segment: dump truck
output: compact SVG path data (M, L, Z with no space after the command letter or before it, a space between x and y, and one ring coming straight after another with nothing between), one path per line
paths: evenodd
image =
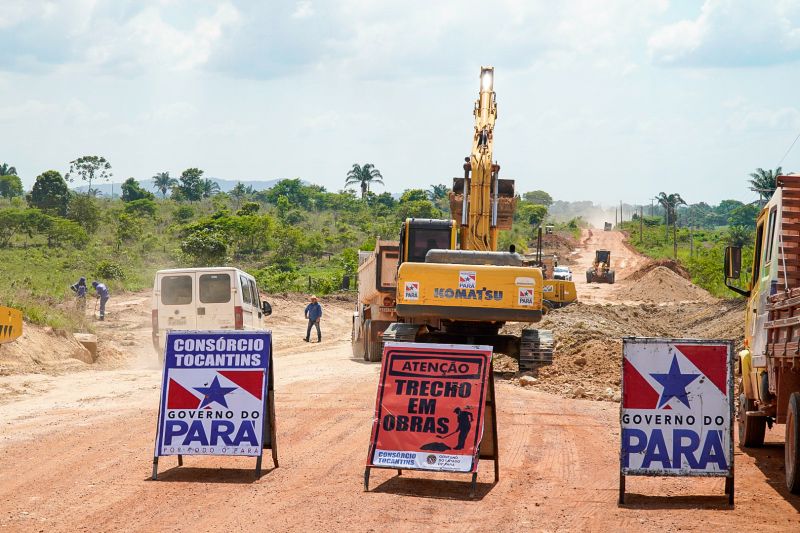
M763 446L766 428L776 424L785 424L785 479L787 490L800 495L800 173L776 178L776 191L757 216L751 275L745 289L730 282L741 278L742 251L740 247L729 246L725 249L724 266L726 284L730 289L747 298L744 326L744 348L739 354L737 369L740 378L737 414L739 444L746 448Z
M497 115L494 87L494 68L481 67L480 90L473 109L474 123L471 152L463 165L464 176L453 178L453 186L449 198L452 220L407 219L401 228L397 288L397 319L384 332L382 341L492 345L494 350L518 358L521 371L552 362L553 337L551 332L528 328L523 330L521 336L499 333L505 322L537 323L544 313L542 270L527 263L516 251L498 251L498 231L511 228L516 204L514 180L499 178L500 167L493 159L494 126Z
M605 222L604 225L604 231L611 231L613 227L611 223L609 222Z
M606 283L613 284L615 281L615 272L610 269L611 261L611 252L608 250L596 250L592 267L586 271L586 282L591 283L595 282L600 283Z
M382 357L382 337L387 327L397 319L396 306L397 273L399 258L399 242L378 239L374 251L359 251L358 286L356 308L352 318L352 329L351 340L353 355L374 362L380 361Z
M17 309L3 306L0 306L0 344L12 342L19 338L22 334L23 330L23 319L21 311Z

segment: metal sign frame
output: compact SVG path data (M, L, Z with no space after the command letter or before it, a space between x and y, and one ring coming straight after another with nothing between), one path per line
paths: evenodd
M493 365L493 357L489 357L488 364L486 365L487 379L482 409L480 415L483 420L483 433L474 455L475 464L472 472L460 472L448 470L442 470L442 472L457 474L471 474L470 493L470 498L474 498L477 490L477 479L479 459L492 459L494 464L494 483L499 482L499 455L496 400ZM368 459L364 474L364 491L369 493L369 481L371 469L380 469L397 470L398 477L402 475L403 469L394 467L370 464L376 449L376 438L374 425L380 421L373 421L373 434L371 434ZM387 352L393 348L429 346L433 349L475 347L471 345L422 345L418 343L387 343L384 347L384 361L386 361ZM376 400L375 417L379 417L381 408L382 386L379 387ZM382 365L380 377L380 385L384 383L385 377L388 371L388 366ZM437 470L417 468L404 468L408 470L413 470L425 472L435 472ZM492 347L482 346L487 351L491 351Z
M689 470L678 472L661 472L655 473L626 471L624 467L624 454L622 438L622 431L620 431L620 451L619 504L625 504L626 476L679 477L725 477L725 486L724 490L730 505L734 506L734 473L735 469L734 450L734 428L735 422L734 409L733 356L734 350L733 341L725 340L666 338L635 337L623 337L623 356L620 370L621 376L620 429L623 427L623 421L626 383L624 378L625 350L627 346L639 344L692 345L725 346L727 350L726 368L727 372L727 396L729 424L729 435L728 452L730 460L728 471L714 472L700 472Z
M257 479L261 477L262 470L263 450L270 449L275 469L279 467L277 452L275 411L273 350L272 335L271 331L266 331L269 333L268 360L264 386L264 405L261 415L262 421L262 444L260 452L256 457L255 474ZM167 377L168 378L167 358L163 357L164 365L162 371L162 388L160 395L159 413L157 419L156 434L152 473L152 480L158 480L158 465L160 456L158 448L162 420L161 416L165 410ZM224 336L233 333L238 335L264 333L264 331L252 330L235 330L203 331L169 330L167 334L167 338L163 350L166 351L169 341L170 333L180 334L195 333L201 333L205 335ZM183 454L176 454L178 461L177 466L183 466Z

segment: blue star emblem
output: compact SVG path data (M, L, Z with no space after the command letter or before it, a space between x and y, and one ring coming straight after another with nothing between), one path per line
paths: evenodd
M234 387L221 387L217 375L214 379L209 387L195 387L196 390L204 395L203 401L199 407L200 409L214 402L216 402L227 408L227 403L225 397L225 395L237 389Z
M686 386L698 378L701 374L681 374L676 355L673 358L668 374L659 373L650 375L664 387L658 404L658 408L662 407L672 398L676 398L687 407L690 407L686 390Z

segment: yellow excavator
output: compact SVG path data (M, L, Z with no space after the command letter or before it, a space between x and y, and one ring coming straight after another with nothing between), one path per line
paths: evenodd
M548 330L523 329L521 337L499 333L505 322L537 323L543 316L543 277L541 269L534 267L513 250L498 251L498 230L511 229L516 203L513 179L499 179L500 166L493 161L494 127L498 111L493 87L494 68L481 67L480 92L474 108L475 123L471 155L465 159L463 178L454 178L450 201L452 220L406 219L401 231L396 301L397 320L384 331L381 341L456 343L493 345L495 351L518 358L521 371L552 362L553 336Z
M0 306L0 344L12 342L19 338L23 332L23 320L21 311L17 309L3 306Z

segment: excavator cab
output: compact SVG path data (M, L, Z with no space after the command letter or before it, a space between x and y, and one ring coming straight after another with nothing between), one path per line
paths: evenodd
M412 218L406 220L402 226L400 238L400 257L402 262L424 263L427 253L432 249L455 250L457 246L457 229L453 220L418 219Z

